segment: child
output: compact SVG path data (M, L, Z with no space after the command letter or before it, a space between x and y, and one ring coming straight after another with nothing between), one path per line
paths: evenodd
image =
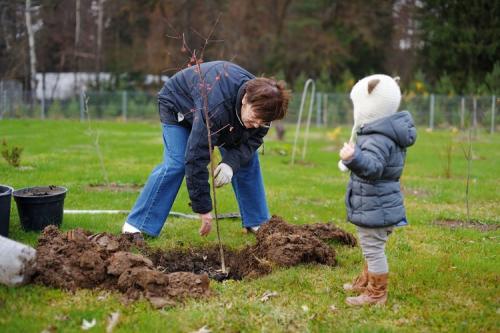
M401 98L400 89L395 79L385 75L373 75L364 78L356 83L350 94L354 109L354 124L349 144L345 143L340 152L339 168L344 171L349 169L351 173L345 200L348 220L356 226L365 262L364 270L352 283L343 285L346 291L358 292L359 296L346 298L346 303L353 306L368 304L385 304L387 296L388 265L384 250L386 241L394 226L407 224L399 180L405 163L406 148L414 144L416 139L416 130L410 113L406 111L397 112Z

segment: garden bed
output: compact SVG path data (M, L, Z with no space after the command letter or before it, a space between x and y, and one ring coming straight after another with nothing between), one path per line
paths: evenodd
M289 224L274 215L271 221L260 228L256 235L257 243L239 250L224 249L227 273L222 273L218 247L164 250L149 248L138 234L117 236L107 233L93 235L81 229L76 229L63 233L53 226L46 227L40 238L37 249L37 264L34 282L53 287L71 290L82 288L120 291L124 296L124 301L132 301L145 296L156 308L173 305L187 297L199 298L210 296L209 281L214 280L255 278L270 273L274 267L288 267L306 263L314 263L332 266L336 265L335 252L330 241L350 246L356 246L356 240L353 235L342 230L331 224L314 224L299 226Z

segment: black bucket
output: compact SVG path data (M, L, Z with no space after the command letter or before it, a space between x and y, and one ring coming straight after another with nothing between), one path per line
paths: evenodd
M13 192L13 195L16 202L21 224L24 230L40 231L49 225L55 225L59 227L63 221L64 201L67 190L66 188L57 186L47 186L45 187L32 187L20 189Z
M11 203L11 199L13 188L5 185L0 185L0 235L8 238L9 228L10 215Z

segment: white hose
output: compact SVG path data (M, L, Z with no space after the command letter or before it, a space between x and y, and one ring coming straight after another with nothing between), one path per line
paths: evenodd
M86 214L90 215L111 214L127 214L130 212L127 210L64 210L64 214L72 214L77 215L81 214L85 215ZM198 215L191 214L187 214L176 212L171 212L170 211L169 216L173 216L191 219L199 219Z
M107 214L127 214L130 212L127 210L64 210L64 214L71 214L75 215L82 214L94 215ZM169 216L179 217L183 218L199 220L199 216L195 214L188 214L177 212L169 212ZM240 214L236 213L229 213L225 214L218 214L219 219L240 218Z

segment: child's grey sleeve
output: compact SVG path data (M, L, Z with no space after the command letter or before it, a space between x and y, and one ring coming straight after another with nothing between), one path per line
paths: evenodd
M353 173L362 178L370 180L376 180L380 178L387 164L387 161L390 155L391 147L387 140L377 138L375 135L374 138L366 140L361 146L356 145L354 157L349 161L344 161L344 163Z

